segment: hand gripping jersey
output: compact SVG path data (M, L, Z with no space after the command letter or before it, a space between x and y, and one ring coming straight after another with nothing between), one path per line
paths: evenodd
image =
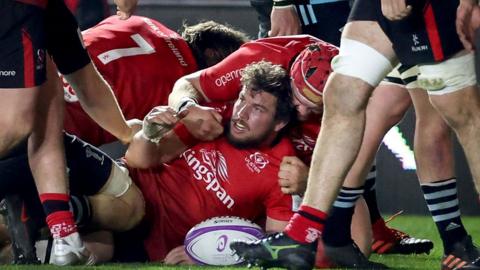
M156 21L145 17L133 16L127 20L120 20L115 15L104 20L96 26L85 31L83 35L85 44L96 67L111 86L122 110L127 119L135 118L142 119L154 106L167 104L168 96L176 80L181 77L197 70L196 62L188 45L178 34ZM65 98L67 102L65 120L65 130L93 144L98 145L114 141L114 137L97 125L81 108L75 93L68 84L64 82Z
M228 143L227 138L223 137L214 141L201 143L187 150L177 159L158 168L145 170L129 169L133 180L140 188L144 196L146 204L146 219L150 226L150 230L144 244L150 259L154 261L162 260L170 250L183 244L184 238L189 229L199 222L212 217L225 215L236 216L256 221L263 219L265 215L274 219L288 221L291 215L292 200L290 195L286 195L281 192L277 182L279 166L283 156L293 154L293 148L289 141L284 139L272 148L243 150L237 149Z
M241 89L240 79L242 69L249 64L263 60L271 62L280 65L288 71L292 62L299 53L309 44L321 41L314 37L306 35L300 35L296 36L265 38L250 42L243 45L236 51L219 63L202 71L200 78L200 83L207 101L230 101L236 99Z
M209 101L230 101L236 99L241 89L240 78L240 72L248 64L262 60L270 61L275 64L279 64L288 70L297 55L309 44L321 41L314 37L306 35L298 35L298 36L267 38L257 40L245 44L221 62L216 65L206 69L200 74L200 81L204 94ZM300 124L299 133L298 130L290 136L295 147L296 155L300 158L307 164L309 164L320 128L320 122L321 116L316 115L308 121Z

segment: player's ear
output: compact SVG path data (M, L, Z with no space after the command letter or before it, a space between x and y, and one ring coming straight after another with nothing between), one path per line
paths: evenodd
M274 127L275 132L278 132L285 127L288 123L288 121L276 121L276 123Z

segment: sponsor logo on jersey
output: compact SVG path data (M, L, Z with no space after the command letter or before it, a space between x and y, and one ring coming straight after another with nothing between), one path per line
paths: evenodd
M224 86L229 82L240 77L243 71L243 68L239 69L237 69L229 72L220 76L219 78L215 79L215 85L219 87Z
M176 39L179 37L175 35L170 36L162 32L151 20L147 18L143 18L143 21L151 28L153 32L162 38L163 38L167 45L175 56L179 62L181 66L188 66L188 63L186 62L184 57L179 50L175 45L172 40L172 39Z
M246 164L249 169L253 172L260 173L262 169L264 169L269 162L260 152L254 152L256 153L252 154L247 157L245 157Z
M412 34L412 38L413 46L411 46L412 53L413 52L419 52L428 50L428 45L420 45L420 42L418 37L417 34Z
M0 70L0 76L8 77L12 77L16 75L18 73L14 71L16 70Z
M216 150L210 150L202 149L198 152L190 149L181 154L193 172L193 176L196 180L201 181L205 184L205 189L215 194L216 198L229 209L233 207L235 201L230 197L222 186L221 182L228 183L228 170L226 160L222 153Z
M11 77L15 76L16 75L16 71L14 70L0 70L0 76Z

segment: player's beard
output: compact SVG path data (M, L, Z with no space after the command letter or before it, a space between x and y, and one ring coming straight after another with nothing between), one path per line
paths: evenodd
M256 138L251 138L244 140L240 140L236 138L233 137L230 131L231 125L230 127L230 123L227 123L224 128L226 137L227 137L228 142L236 148L239 149L245 149L258 148L262 146L274 130L274 123L262 134L261 134Z

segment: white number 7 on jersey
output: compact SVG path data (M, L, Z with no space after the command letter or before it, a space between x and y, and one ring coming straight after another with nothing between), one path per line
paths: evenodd
M100 54L96 57L104 64L108 64L110 62L120 58L125 57L137 55L143 55L155 53L155 49L139 34L135 34L130 37L135 41L138 46L139 47L123 48L110 50Z

